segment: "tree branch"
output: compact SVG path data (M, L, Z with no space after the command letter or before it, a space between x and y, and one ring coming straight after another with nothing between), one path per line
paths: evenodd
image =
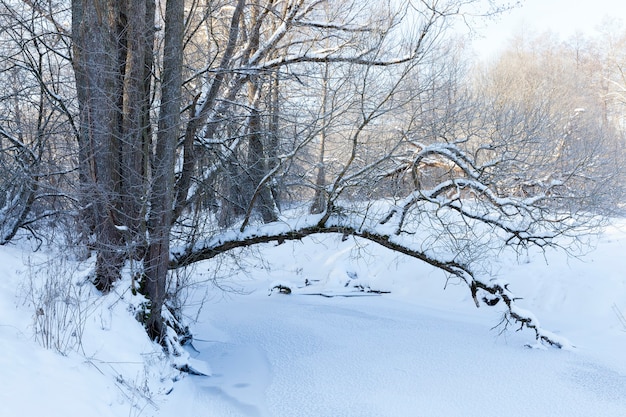
M175 269L191 265L196 262L210 259L232 250L264 243L276 242L280 244L289 240L299 240L315 234L340 234L362 238L380 245L395 252L420 260L455 277L462 279L469 287L477 308L481 303L492 306L502 301L507 307L506 318L512 320L520 325L519 330L525 327L533 331L537 341L559 348L571 347L568 341L542 328L534 315L516 305L516 299L508 289L508 284L497 281L479 279L468 266L454 260L445 260L427 252L412 247L397 236L384 234L379 231L359 228L344 223L335 216L324 215L310 216L297 226L291 226L286 223L276 223L264 225L254 229L222 235L193 248L187 248L171 254L169 269Z

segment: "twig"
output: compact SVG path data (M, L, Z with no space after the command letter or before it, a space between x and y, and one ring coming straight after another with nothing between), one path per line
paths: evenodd
M619 308L616 303L613 303L612 308L613 311L617 317L623 328L623 332L624 330L626 333L626 319L623 314Z

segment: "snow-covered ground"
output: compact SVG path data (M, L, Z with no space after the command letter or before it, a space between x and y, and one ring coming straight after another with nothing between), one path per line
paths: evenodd
M569 351L525 347L535 344L532 332L496 327L502 318L500 306L476 308L467 288L424 264L406 259L368 243L332 236L307 238L302 242L263 245L240 253L245 271L225 279L233 265L230 258L197 264L190 278L201 283L190 289L187 314L198 321L191 326L195 339L189 353L198 369L210 369L210 376L183 376L163 362L158 348L147 340L128 307L136 301L123 281L116 293L102 298L84 283L76 297L82 299L86 308L69 312L84 322L82 344L73 347L74 334L66 335L66 356L42 348L33 335L37 314L36 300L27 296L30 283L69 268L34 268L38 258L14 247L0 247L0 368L0 401L4 415L91 416L447 416L626 416L626 324L620 321L620 311L626 314L626 221L619 221L596 240L597 248L576 260L556 252L502 256L490 266L522 298L518 305L535 313L543 327L569 339L575 348ZM391 292L387 295L357 293L355 286ZM291 295L269 290L276 285L289 286ZM73 282L81 282L81 266L72 276Z

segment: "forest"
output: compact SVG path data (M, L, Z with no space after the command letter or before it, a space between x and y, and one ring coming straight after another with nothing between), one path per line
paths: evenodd
M598 37L578 36L564 40L550 33L519 35L496 60L478 61L469 46L479 21L505 12L508 6L475 0L346 1L332 0L1 0L0 13L0 245L28 241L34 251L53 246L72 263L94 260L88 281L106 295L129 273L132 292L146 296L136 315L150 336L173 354L189 335L181 309L186 269L202 261L223 256L248 256L239 250L272 241L276 244L326 234L362 239L433 266L466 287L475 305L505 306L504 325L530 329L539 342L562 348L567 342L541 326L532 314L518 307L504 277L495 277L485 261L507 250L559 248L573 254L612 216L623 214L626 125L626 30L617 22L608 22Z

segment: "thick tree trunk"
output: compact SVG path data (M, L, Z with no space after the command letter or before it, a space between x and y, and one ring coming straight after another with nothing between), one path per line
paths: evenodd
M126 236L130 255L138 259L143 257L145 250L146 223L145 225L148 162L150 135L149 103L150 97L150 80L152 69L154 34L154 0L149 0L128 2L121 18L125 22L120 39L126 40L125 44L120 44L120 49L125 52L123 56L123 67L122 113L121 162L121 193L123 200L121 211L121 221L127 231Z
M168 0L166 5L163 65L163 73L161 83L161 100L155 158L154 162L150 204L150 221L149 226L150 238L145 268L146 282L146 292L151 304L151 312L146 326L150 335L160 341L164 335L163 320L161 312L165 301L166 282L169 259L169 243L174 205L174 193L175 153L180 131L180 117L183 55L181 48L184 30L184 0Z
M119 71L116 39L117 27L116 4L102 0L73 0L72 5L72 30L74 45L74 65L80 116L80 161L81 197L83 212L83 220L95 236L94 248L97 252L96 285L100 290L107 291L118 277L124 257L121 232L118 227L117 211L119 191L119 114L117 95L118 75ZM110 13L102 13L103 9Z
M149 137L149 90L153 52L154 2L150 0L129 2L97 0L93 1L73 0L72 5L72 30L74 46L74 64L80 113L80 134L79 143L81 195L83 211L82 220L84 234L94 235L94 248L97 252L96 286L106 292L119 277L119 271L130 251L136 253L136 246L144 247L145 223L147 154Z
M165 45L161 83L161 101L157 139L151 175L148 175L148 163L152 148L150 142L150 88L154 50L154 0L72 0L74 63L80 111L80 174L84 219L95 239L94 248L97 252L96 286L106 292L119 277L124 261L130 257L145 258L145 291L150 302L151 312L146 326L152 337L159 339L163 334L161 310L165 300L170 231L172 220L175 152L180 130L181 87L182 83L182 50L184 23L184 0L168 0L166 5L165 26ZM145 221L149 195L149 226ZM148 190L149 177L153 182Z

